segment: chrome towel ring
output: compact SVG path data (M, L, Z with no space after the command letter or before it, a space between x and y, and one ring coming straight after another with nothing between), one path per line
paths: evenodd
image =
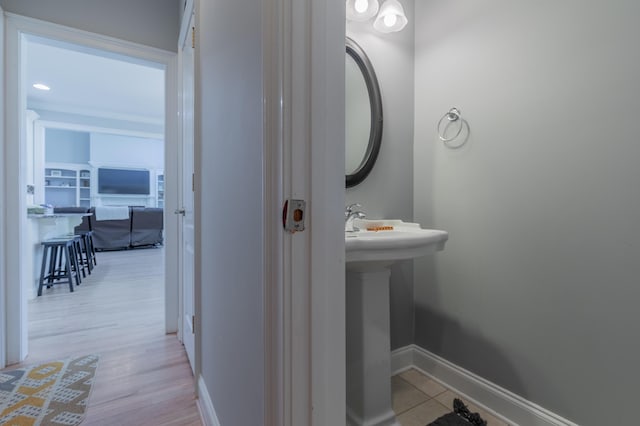
M439 121L437 125L438 138L444 142L448 142L452 141L457 138L460 134L462 130L463 126L463 121L461 118L461 113L459 109L453 107L446 113L442 117ZM457 131L454 136L446 139L445 134L449 126L454 122L458 122L459 126ZM445 118L449 121L443 127L443 122Z

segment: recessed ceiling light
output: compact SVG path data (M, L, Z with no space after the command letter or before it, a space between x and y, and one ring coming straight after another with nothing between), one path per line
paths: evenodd
M50 90L50 87L44 84L40 83L35 83L37 84L33 84L33 87L39 90L48 91Z

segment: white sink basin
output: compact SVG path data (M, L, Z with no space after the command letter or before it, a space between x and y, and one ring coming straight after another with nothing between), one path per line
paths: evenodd
M353 263L372 262L382 266L388 265L396 261L412 259L426 255L444 249L445 243L448 239L448 232L440 230L422 229L418 223L409 223L398 220L376 220L356 219L354 224L361 231L353 232L345 232L345 244L347 268ZM392 226L393 230L368 231L367 228L384 227Z

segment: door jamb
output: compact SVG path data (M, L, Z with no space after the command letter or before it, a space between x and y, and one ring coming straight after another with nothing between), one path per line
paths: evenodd
M265 292L265 396L265 424L292 426L304 424L313 425L344 424L346 416L345 369L345 322L343 209L345 200L344 179L344 61L345 8L342 0L318 1L272 0L264 3L263 35L265 127L264 185L265 273L267 285ZM284 199L291 198L307 200L306 231L295 234L284 234L280 216Z
M6 304L6 281L5 254L4 250L5 244L5 234L6 230L4 217L4 209L0 209L0 308L4 308ZM5 74L5 31L5 16L2 7L0 7L0 100L6 99L4 90ZM0 368L6 365L6 312L0 316ZM5 162L4 155L5 127L5 108L4 101L0 101L0 165L4 166ZM4 172L0 174L0 201L4 201L4 195L6 192Z

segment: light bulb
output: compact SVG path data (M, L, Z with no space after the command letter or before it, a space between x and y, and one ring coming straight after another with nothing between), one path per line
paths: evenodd
M383 33L388 33L400 31L407 25L408 21L401 3L397 0L385 0L381 7L373 25L374 29Z
M364 22L374 17L378 12L379 8L379 4L378 0L346 0L346 16L347 20L360 22Z
M359 13L362 13L366 11L369 5L368 4L368 0L356 0L354 6L355 10Z
M395 14L389 14L384 17L384 24L388 27L392 27L396 24L397 20L397 15Z

